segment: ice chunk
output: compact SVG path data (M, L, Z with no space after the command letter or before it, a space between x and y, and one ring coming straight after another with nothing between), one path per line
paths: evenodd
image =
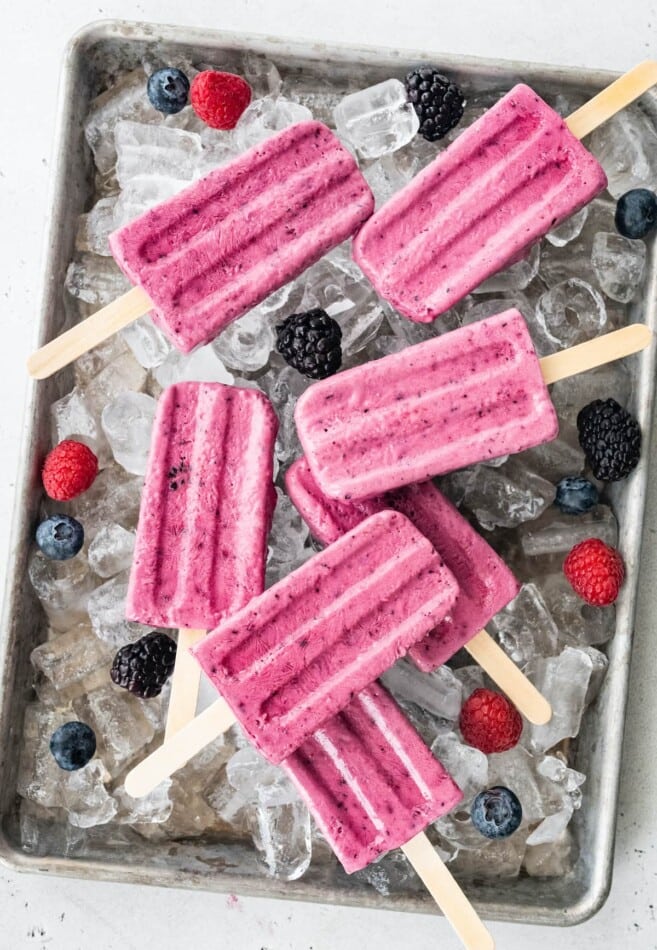
M463 793L463 804L459 805L459 809L463 808L474 796L487 787L488 783L488 761L486 755L479 750L462 742L455 733L445 733L434 740L431 746L431 751L439 760L452 777Z
M112 578L94 590L88 600L88 611L93 631L97 637L111 647L119 648L148 632L151 628L129 621L125 617L125 603L127 595L128 579L128 573L124 572Z
M266 366L275 343L275 334L270 315L260 308L256 308L228 326L217 338L213 345L220 359L224 365L239 372L255 372Z
M58 691L64 689L100 668L109 669L114 655L92 634L88 624L80 623L65 633L47 641L35 648L30 655L31 662L35 669L44 675Z
M490 530L495 526L514 527L526 521L537 518L554 500L556 492L554 485L512 458L499 468L481 465L457 473L446 480L451 483L460 479L464 487L463 502L485 529Z
M139 175L130 180L122 190L114 208L114 228L119 228L128 223L141 214L155 205L167 200L188 185L190 181L159 176Z
M107 403L127 390L138 391L142 389L145 383L147 374L145 369L137 362L130 351L126 351L110 362L96 375L89 381L84 391L86 399L92 411L100 417Z
M139 176L158 177L190 181L193 177L202 152L202 146L200 136L194 133L162 125L144 124L128 120L120 120L115 127L115 146L117 153L116 176L122 188L132 179Z
M89 547L88 558L90 566L97 575L104 578L112 577L131 566L135 541L135 533L127 530L118 524L109 524L100 529Z
M289 126L312 119L312 114L309 109L282 96L272 97L268 96L253 101L242 114L234 130L234 139L240 151L244 151L251 147L260 143L271 136Z
M254 844L262 852L264 862L268 872L271 876L284 881L296 880L304 874L310 863L312 852L311 840L310 817L306 807L300 800L290 803L275 805L260 803L256 810L256 826L253 830Z
M563 877L571 870L574 862L574 846L572 836L567 829L559 838L548 844L541 844L532 846L528 845L524 860L524 866L528 874L533 877Z
M628 239L618 234L601 232L594 236L592 255L592 262L601 287L605 294L612 299L622 303L627 303L635 296L639 289L644 274L647 250L644 241Z
M559 225L547 233L546 238L554 247L562 247L574 240L579 236L586 222L589 211L589 206L585 205L582 209L569 217Z
M338 134L356 147L364 158L374 159L403 147L415 136L419 128L419 120L414 108L408 100L405 86L400 80L392 78L345 96L333 111Z
M116 161L116 151L113 134L117 122L123 119L154 123L162 121L162 115L152 107L145 92L145 75L140 67L131 72L123 74L117 83L94 100L90 106L84 129L85 137L94 155L96 166L102 175L108 175Z
M598 335L607 329L607 312L604 300L599 292L585 281L577 277L573 277L553 286L540 297L536 307L536 318L537 328L540 332L534 342L540 355L545 355L575 345Z
M161 824L167 821L171 814L173 807L170 795L172 784L171 779L166 779L147 795L141 798L135 799L128 794L122 784L115 793L118 809L117 821L121 824Z
M136 360L146 369L151 369L158 366L164 361L171 350L171 346L165 336L153 323L150 317L146 315L121 330L121 335L131 349Z
M242 67L240 73L247 81L251 87L255 97L276 96L280 94L282 83L281 77L275 64L264 56L249 50L242 54Z
M592 660L584 650L567 646L559 656L546 658L535 658L528 665L525 671L537 688L551 703L553 714L550 722L545 725L526 725L522 740L534 753L546 752L563 739L577 735L585 706L585 701L593 666Z
M527 287L535 277L538 272L540 261L540 244L535 244L529 251L527 256L515 262L505 269L493 275L473 290L473 294L506 292L510 291L521 290Z
M558 629L538 588L532 582L524 585L516 598L502 610L488 624L489 631L495 633L504 649L519 666L523 667L535 656L549 656L557 653Z
M98 200L89 212L78 217L78 227L76 239L76 249L107 257L111 256L108 240L109 234L116 228L114 216L117 195L112 195Z
M87 605L96 583L89 569L84 552L80 552L76 557L63 561L57 561L47 558L38 550L31 555L28 566L28 576L54 630L67 631L76 624L86 620Z
M428 674L423 673L405 659L401 659L380 677L384 684L396 698L412 702L436 716L453 722L458 718L462 703L462 685L449 667L443 665L433 672Z
M217 382L229 385L233 383L234 378L225 367L213 345L209 344L198 348L188 354L183 354L176 350L172 350L164 361L155 369L154 374L159 384L164 388L175 383L186 381L209 382Z
M598 505L581 515L571 515L563 513L555 508L548 509L540 518L521 526L518 533L523 552L530 559L540 558L540 566L543 570L556 571L562 566L565 557L575 545L589 538L598 538L611 546L616 546L618 542L618 524L611 508L605 505Z
M100 420L90 406L82 391L76 386L72 391L51 405L52 438L53 446L66 439L73 439L84 443L96 454L100 467L104 467L110 457L109 446L100 425Z
M113 776L117 774L142 751L150 743L154 736L154 727L142 710L140 700L125 690L110 684L94 691L73 701L73 706L79 719L92 727L95 731L98 747L97 755L101 758Z
M377 207L381 206L410 181L414 173L420 167L416 160L411 163L401 163L398 159L396 154L388 153L367 167L364 171L364 175L374 195Z
M103 307L131 289L131 284L119 269L112 258L85 252L81 252L68 267L65 280L65 286L69 294L86 302L96 307Z
M127 529L135 528L138 516L143 482L141 477L132 476L119 466L111 464L98 475L90 488L79 497L68 503L58 503L58 508L78 518L84 525L86 541L91 541L101 528L109 524L118 523ZM60 563L72 564L72 561Z
M277 502L274 512L272 528L270 534L267 564L267 584L272 584L298 566L315 552L308 546L309 529L288 497L281 489L276 488Z
M630 189L641 187L657 190L657 132L652 121L648 117L638 106L630 106L619 112L592 133L587 142L587 146L603 167L608 178L608 190L616 199Z
M156 401L151 397L143 393L129 391L120 394L103 409L101 418L102 426L116 461L131 474L144 475L146 471L156 406Z
M546 577L540 584L545 600L559 630L560 639L567 644L574 646L584 646L603 643L609 640L615 632L615 609L613 605L606 607L592 607L575 594L571 586L561 571Z
M50 739L55 730L67 722L76 718L71 709L54 711L39 704L28 704L25 711L17 783L17 794L45 807L58 807L63 805L61 786L63 771L56 763L49 748Z
M85 767L68 774L62 784L63 803L68 813L69 822L78 828L89 828L110 822L117 812L117 803L109 794L104 784L110 777L102 762L93 758Z

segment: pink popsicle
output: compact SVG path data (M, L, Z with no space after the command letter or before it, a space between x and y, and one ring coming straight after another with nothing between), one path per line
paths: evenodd
M261 392L213 383L182 382L166 389L160 398L155 419L125 613L129 619L156 626L207 629L263 591L268 534L275 501L273 485L273 447L279 422L270 403Z
M355 232L373 211L373 196L353 157L326 126L310 120L283 130L134 220L110 236L110 247L119 265L129 279L144 289L154 304L154 320L183 353L211 340L233 320L242 315Z
M524 318L515 308L320 381L310 386L297 402L295 417L300 440L314 476L325 494L344 501L367 498L475 463L524 450L557 437L558 422Z
M456 599L458 585L432 546L403 515L387 510L367 519L224 621L192 650L200 664L259 750L276 764L300 746L322 723L347 705L352 696L375 679L446 616Z
M391 508L404 514L431 542L455 577L459 586L458 597L448 617L423 639L409 648L409 654L420 669L426 672L436 669L484 628L492 617L516 596L520 589L519 583L498 555L431 482L420 483L359 503L339 502L324 495L314 479L306 461L303 457L292 464L286 475L286 487L289 496L318 540L328 545L374 511Z
M569 130L561 117L527 86L519 84L475 122L413 180L398 192L367 222L354 241L353 256L381 296L407 317L419 322L428 322L447 310L486 279L523 255L531 245L606 187L607 181L602 167Z
M323 833L348 873L361 869L385 852L401 846L432 822L453 808L463 798L460 790L440 763L431 753L390 696L379 684L374 683L354 697L350 703L309 738L283 763Z

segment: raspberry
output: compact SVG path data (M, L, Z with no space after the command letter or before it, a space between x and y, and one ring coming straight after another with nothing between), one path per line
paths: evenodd
M568 554L563 565L564 574L576 593L589 604L600 607L613 604L617 598L625 573L623 560L617 550L597 538L590 538L575 545Z
M191 83L191 105L198 116L210 127L223 130L233 129L241 115L250 103L252 94L249 84L240 76L208 69L197 74Z
M511 749L518 743L523 727L521 716L513 704L502 694L487 689L479 688L474 691L466 701L461 710L459 724L464 740L470 745L487 754L501 752Z
M46 493L53 499L60 501L69 501L84 492L91 486L98 472L98 463L96 455L84 444L74 440L63 440L46 457L42 470L42 479Z

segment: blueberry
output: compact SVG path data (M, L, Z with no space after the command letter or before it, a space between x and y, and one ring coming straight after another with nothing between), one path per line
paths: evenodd
M45 556L54 560L66 560L75 556L83 546L84 538L83 526L75 519L65 514L53 514L38 525L36 532L36 543Z
M657 194L645 188L637 188L627 192L619 198L616 209L615 218L616 227L619 233L627 238L636 239L643 238L657 226Z
M147 91L148 97L154 108L163 113L168 115L180 112L187 104L190 87L189 79L181 70L171 67L166 67L156 71L148 78Z
M496 786L482 792L475 798L471 810L471 816L473 824L482 835L492 839L508 837L518 829L522 819L522 807L516 795L506 787Z
M595 485L585 478L580 476L569 476L561 479L556 486L556 494L555 503L562 512L574 515L583 514L599 503L599 494Z
M50 740L50 750L60 768L67 771L74 771L84 767L94 755L96 750L96 738L92 729L87 725L78 721L71 721L59 727L53 734Z

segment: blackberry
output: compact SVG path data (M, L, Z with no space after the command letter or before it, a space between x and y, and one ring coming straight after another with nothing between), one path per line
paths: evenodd
M495 786L480 793L474 800L471 810L471 818L474 825L481 834L488 838L498 839L507 837L516 831L522 820L522 805L513 791L501 786Z
M167 634L153 632L144 636L135 642L122 647L115 656L110 675L114 683L142 698L151 698L159 695L166 681L173 671L176 655L176 643Z
M644 237L657 227L657 194L645 188L637 188L627 192L618 199L615 215L615 225L620 234L631 239L639 239Z
M322 309L316 308L303 313L292 314L276 327L277 335L276 349L290 365L306 376L312 379L323 379L335 373L340 368L342 360L341 342L342 334L339 324Z
M190 83L184 72L174 67L166 67L157 70L149 77L147 85L147 95L154 108L166 115L175 114L181 111L187 103L190 89Z
M577 425L580 444L586 456L595 478L601 481L617 481L627 476L637 465L640 457L641 443L641 431L637 420L613 399L609 398L605 400L595 400L580 410L577 419Z
M70 721L59 727L51 736L49 744L50 750L55 760L61 769L68 771L75 771L84 767L94 755L96 750L96 739L94 731L86 724L78 721Z
M420 122L419 133L426 139L432 142L440 139L456 126L462 117L466 101L459 87L431 66L422 66L408 73L405 80L408 98L415 110Z

